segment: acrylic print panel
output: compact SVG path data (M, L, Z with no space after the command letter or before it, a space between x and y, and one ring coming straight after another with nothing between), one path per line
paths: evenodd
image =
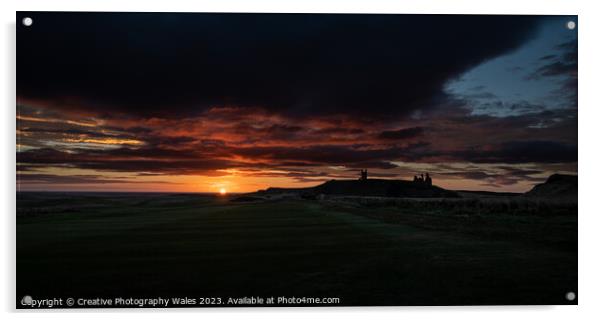
M577 16L149 13L19 12L17 16L17 303L18 308L113 308L154 307L325 306L577 304Z

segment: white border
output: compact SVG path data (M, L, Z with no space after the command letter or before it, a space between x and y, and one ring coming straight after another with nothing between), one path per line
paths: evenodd
M304 320L316 318L334 318L348 320L362 320L375 317L385 320L394 320L419 318L429 320L503 320L529 318L552 320L599 319L602 271L599 246L601 242L602 214L598 201L602 179L599 173L602 162L600 149L601 107L600 91L602 70L599 60L602 55L599 38L602 30L602 13L596 1L526 0L481 1L477 0L434 0L412 1L374 0L307 0L303 1L233 0L212 1L152 0L141 1L129 0L73 0L67 1L21 0L7 3L1 1L2 31L1 54L2 72L0 91L3 100L1 135L2 152L1 165L2 174L0 200L4 210L0 213L4 221L0 233L2 242L0 264L3 288L0 292L0 311L10 313L7 319L79 320L83 317L90 320L109 318L118 320L133 319L155 320L167 317L167 313L183 319L214 318L239 318L247 320ZM113 311L105 310L98 314L85 310L86 316L72 312L24 313L14 310L15 236L15 62L15 13L17 11L88 11L225 12L309 12L332 13L399 13L470 14L579 14L579 21L579 203L579 306L501 307L427 307L351 308L271 308L142 310Z

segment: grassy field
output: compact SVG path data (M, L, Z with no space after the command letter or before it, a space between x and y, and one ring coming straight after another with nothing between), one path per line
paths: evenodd
M555 211L546 209L545 215L536 211L502 213L475 210L476 206L451 211L443 205L380 203L376 204L341 200L283 200L275 202L236 203L222 197L171 194L97 194L19 193L17 197L17 299L27 294L36 297L129 297L175 296L204 297L281 296L338 297L341 305L440 305L493 304L576 304L565 299L565 292L577 290L577 207Z

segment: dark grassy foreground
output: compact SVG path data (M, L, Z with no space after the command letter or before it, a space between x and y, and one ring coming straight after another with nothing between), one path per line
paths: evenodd
M207 297L280 296L339 297L342 305L452 305L483 304L576 304L565 299L566 291L577 291L577 222L576 205L567 207L538 205L540 209L533 210L533 205L517 205L513 211L466 203L449 203L362 202L350 200L294 201L238 203L211 196L164 194L61 194L19 193L17 201L17 300L27 294L35 298L52 297Z

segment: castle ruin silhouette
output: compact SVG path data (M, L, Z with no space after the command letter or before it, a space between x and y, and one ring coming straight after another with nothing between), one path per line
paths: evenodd
M368 173L367 169L362 169L364 170L360 170L360 176L359 180L364 181L368 179Z
M414 183L428 186L432 186L432 179L428 172L423 174L420 174L420 176L415 175L413 181ZM359 181L364 181L368 180L368 170L366 169L361 169L360 172L360 176Z
M423 184L427 186L432 186L432 179L428 173L424 173L426 174L420 174L420 176L414 176L413 182L419 184Z

